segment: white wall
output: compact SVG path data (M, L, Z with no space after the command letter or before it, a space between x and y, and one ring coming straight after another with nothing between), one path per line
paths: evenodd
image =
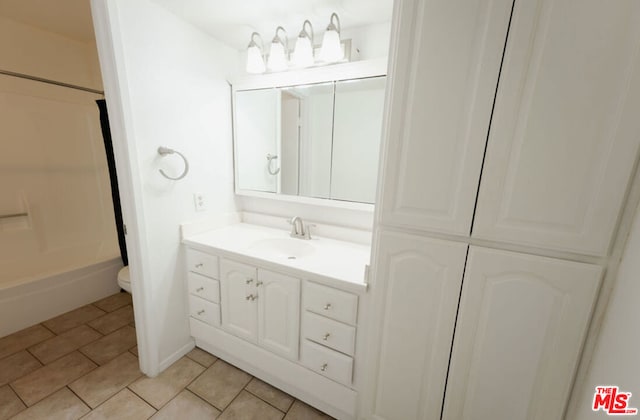
M637 329L640 324L640 306L637 301L640 296L640 206L636 212L632 228L624 251L615 286L612 292L596 347L582 391L575 420L600 419L608 417L602 412L592 412L591 407L595 387L601 385L618 385L622 391L634 393L629 403L631 407L640 408L640 334Z
M235 211L233 189L230 88L224 78L234 71L237 53L149 0L93 0L92 6L107 100L112 116L112 127L123 201L125 222L129 228L127 243L132 252L131 267L133 293L142 369L146 374L155 375L192 346L187 317L184 256L180 247L179 227L181 223ZM157 172L160 167L173 174L181 172L182 164L177 155L161 158L156 152L160 145L177 149L189 159L192 171L182 181L168 181ZM204 192L208 207L207 211L195 213L193 192Z
M96 47L94 43L88 43L75 40L0 16L0 69L39 77L101 90L102 84Z

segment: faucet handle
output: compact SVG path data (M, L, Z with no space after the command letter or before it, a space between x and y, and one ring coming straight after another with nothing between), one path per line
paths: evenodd
M311 228L315 228L316 226L316 224L311 224L309 223L305 225L305 234L304 232L305 239L311 239Z

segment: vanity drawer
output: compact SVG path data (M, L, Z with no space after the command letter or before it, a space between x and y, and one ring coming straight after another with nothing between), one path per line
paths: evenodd
M304 337L315 342L347 354L353 356L354 352L356 331L355 327L349 326L344 324L309 312L305 312L303 320L303 331Z
M352 381L352 377L353 359L341 353L331 350L305 339L302 344L302 361L303 365L320 374L343 384L350 385Z
M211 325L218 326L220 325L220 309L219 305L200 298L196 296L190 295L189 298L189 302L190 316Z
M215 303L219 303L220 299L220 288L218 280L212 279L193 272L188 272L188 290L190 294L194 295Z
M187 249L186 255L187 265L187 269L192 272L198 273L203 275L217 279L219 278L218 270L219 264L217 256L213 256L203 252L192 249Z
M318 314L343 322L353 325L356 324L358 298L359 296L315 283L307 282L304 295L305 309Z

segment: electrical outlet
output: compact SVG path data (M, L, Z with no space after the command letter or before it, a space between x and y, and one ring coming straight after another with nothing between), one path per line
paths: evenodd
M203 211L207 208L205 196L203 193L193 193L195 209L197 211Z

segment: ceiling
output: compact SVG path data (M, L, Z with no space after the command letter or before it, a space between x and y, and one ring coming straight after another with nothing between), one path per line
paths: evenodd
M65 36L83 42L94 42L94 33L89 0L0 0L0 16Z
M281 25L287 30L290 38L296 37L305 19L310 20L317 34L323 33L328 23L332 12L338 13L343 30L371 24L389 22L391 19L393 0L245 0L238 1L228 0L152 0L160 5L218 39L237 49L246 48L252 31L260 32L266 44L270 42L277 26ZM89 0L0 0L0 16L84 42L93 42L94 36Z
M343 30L371 24L391 22L393 0L240 0L152 0L218 39L237 49L245 49L253 31L260 32L266 44L270 42L278 25L283 26L288 33L289 38L296 38L305 19L310 20L316 33L322 34L328 24L332 12L336 12L339 16Z

